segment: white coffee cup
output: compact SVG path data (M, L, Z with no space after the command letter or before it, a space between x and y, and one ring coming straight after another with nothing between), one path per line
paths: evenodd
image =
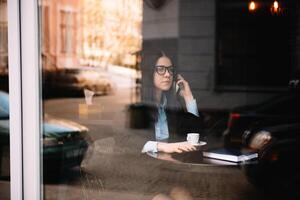
M200 136L200 134L198 133L188 133L187 135L187 139L186 137L188 143L193 144L198 144Z

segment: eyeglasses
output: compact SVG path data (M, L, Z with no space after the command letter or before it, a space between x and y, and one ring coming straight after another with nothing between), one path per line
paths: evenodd
M173 75L175 71L174 67L170 66L169 67L158 65L159 66L155 66L155 70L159 75L163 75L166 73L167 69L170 75Z

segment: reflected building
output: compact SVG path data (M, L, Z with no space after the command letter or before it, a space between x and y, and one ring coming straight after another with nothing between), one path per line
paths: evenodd
M140 50L141 44L142 0L131 1L125 0L112 1L100 0L69 0L65 1L51 0L43 0L40 4L40 8L42 15L42 44L43 65L44 69L69 68L84 66L101 67L107 67L108 64L113 64L131 66L135 66L135 56L132 54Z
M260 102L279 92L288 91L290 81L297 82L299 70L299 44L298 37L300 33L299 24L299 3L295 0L281 1L274 7L273 1L267 0L257 2L254 7L250 7L249 2L241 1L203 0L204 1L188 0L157 1L153 0L136 1L122 0L111 1L105 0L67 0L63 1L53 0L43 0L40 4L42 30L42 52L44 69L68 68L84 66L106 67L111 64L134 67L137 62L135 53L143 49L142 68L144 72L152 66L159 52L163 50L171 57L178 70L190 83L200 108L217 109L229 109L237 105ZM2 0L0 6L0 74L6 74L8 62L7 55L7 34L6 1ZM142 83L144 92L149 84L149 80L144 76ZM142 96L145 101L148 97L145 91Z

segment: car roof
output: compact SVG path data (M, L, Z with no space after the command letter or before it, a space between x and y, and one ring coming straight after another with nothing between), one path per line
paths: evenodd
M69 120L50 117L46 114L45 115L43 125L43 132L44 136L55 137L61 137L71 133L82 132L87 132L88 128L75 122ZM9 134L9 96L8 92L0 91L0 132L1 134L5 133Z
M63 123L65 124L59 123L50 123L44 122L43 125L43 135L47 137L53 137L55 138L67 136L70 134L74 133L85 132L88 130L86 129L80 129L72 124L66 124L66 122ZM1 120L0 121L0 134L9 134L9 119L3 119Z

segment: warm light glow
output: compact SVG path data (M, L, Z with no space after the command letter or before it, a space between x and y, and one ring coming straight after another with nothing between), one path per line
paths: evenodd
M256 9L256 5L254 1L251 1L249 5L249 9L250 11L254 11Z
M99 66L101 67L110 64L118 63L119 64L134 65L135 63L133 59L127 59L129 54L130 55L141 50L142 42L142 16L143 0L82 0L83 7L82 12L82 25L81 29L83 38L82 39L82 49L81 53L82 57L80 61L82 65Z
M274 1L273 6L275 10L276 8L276 11L279 7L279 5L277 1Z
M278 14L279 13L281 9L279 5L278 1L275 0L273 3L272 7L271 8L271 12L274 13Z

